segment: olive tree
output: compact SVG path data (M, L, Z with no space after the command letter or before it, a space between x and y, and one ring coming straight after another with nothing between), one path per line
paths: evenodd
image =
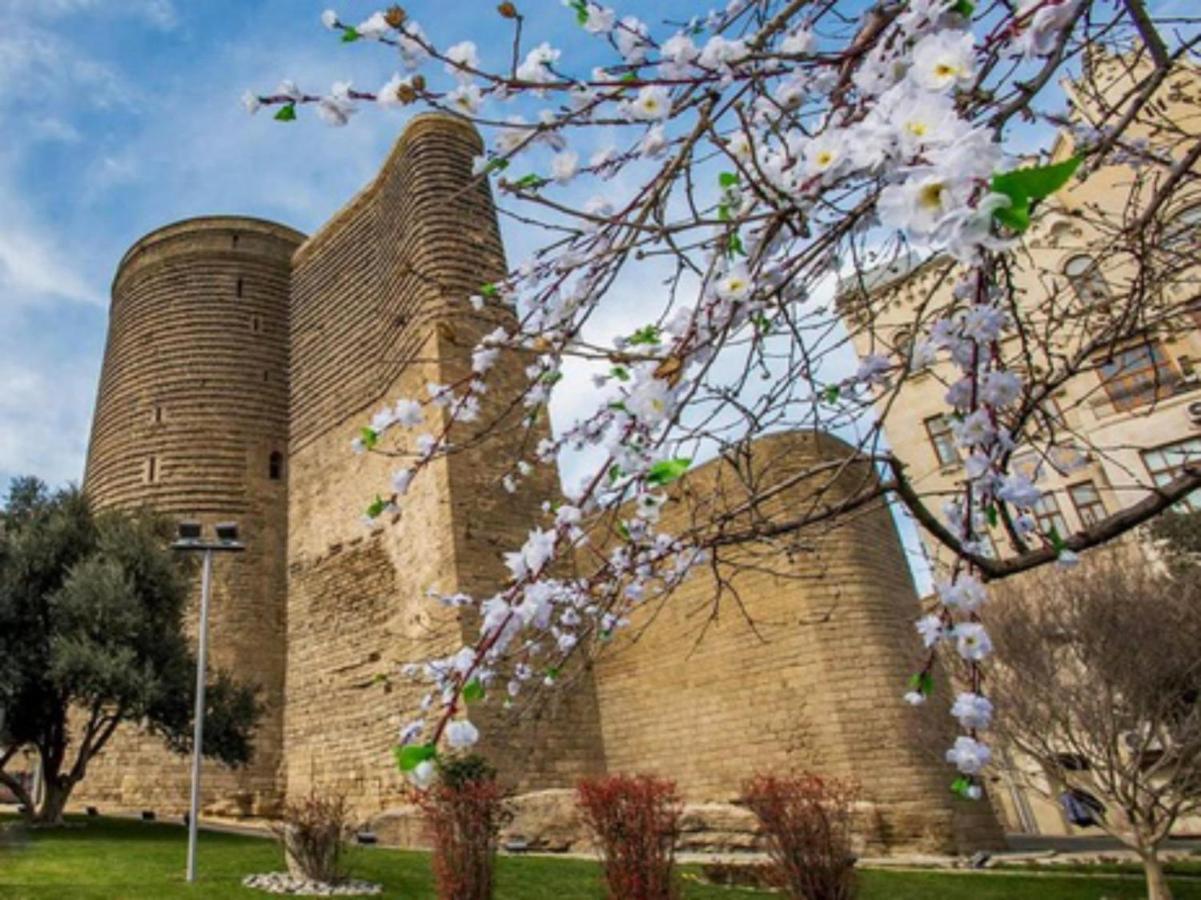
M59 824L72 790L85 776L89 762L104 748L122 722L139 722L179 753L190 750L195 663L184 628L189 575L168 548L168 524L148 513L94 512L81 492L71 488L52 494L36 479L14 480L0 518L0 701L5 713L0 728L0 781L21 800L30 818L38 824ZM208 685L204 753L234 766L251 758L251 734L260 712L253 689L218 673ZM37 750L46 792L37 807L25 783L5 768L28 746Z

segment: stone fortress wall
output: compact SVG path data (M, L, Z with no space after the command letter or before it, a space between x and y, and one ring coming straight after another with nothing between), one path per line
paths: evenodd
M239 561L220 560L212 636L215 661L265 685L269 709L250 769L205 781L206 810L267 814L275 801L330 787L346 794L359 815L369 817L400 805L404 786L389 756L401 715L414 709L420 691L396 676L397 663L451 651L475 635L476 622L442 611L425 597L426 588L484 596L504 580L500 552L518 545L557 486L557 474L546 466L509 496L499 478L533 448L519 446L512 402L522 388L524 361L510 354L492 372L483 418L500 424L486 441L468 441L417 479L399 514L368 529L358 520L377 489L385 489L396 460L350 452L350 440L375 409L399 396L422 395L427 382L452 383L469 371L471 347L507 314L472 311L465 298L506 268L488 185L471 183L471 164L482 145L471 126L451 116L427 115L412 119L374 181L311 238L256 220L215 218L171 225L135 244L118 275L86 484L101 505L150 504L175 517L240 520L251 549ZM987 807L952 798L940 752L948 736L941 710L912 710L898 702L906 674L918 655L912 628L917 602L890 515L880 506L835 530L800 538L792 547L750 545L756 565L734 578L758 636L727 596L690 661L685 662L716 591L711 575L697 574L656 617L637 624L530 719L489 704L481 708L486 753L519 794L568 787L582 774L649 770L676 778L690 801L731 801L748 773L767 768L813 768L858 779L878 812L873 825L879 845L944 850L985 846L1000 838ZM176 811L186 806L186 763L127 733L97 760L77 800ZM828 435L796 434L761 440L747 465L778 474L847 449ZM729 463L718 461L689 474L675 517L701 514L737 497ZM852 465L828 485L799 484L779 493L768 513L844 495L871 472ZM280 448L287 448L282 480L260 477ZM161 456L153 482L143 476L148 455Z
M286 592L287 482L290 257L304 236L282 225L239 217L209 217L176 223L145 236L125 254L114 280L108 335L86 468L85 488L99 508L130 508L145 504L173 518L212 524L229 520L239 521L247 548L245 554L222 556L215 567L210 624L212 663L258 685L265 708L251 765L237 771L210 764L204 770L205 786L227 812L271 813L282 794L281 762L284 697L284 607ZM186 808L189 775L186 761L164 750L160 741L123 726L77 790L77 801L175 809Z

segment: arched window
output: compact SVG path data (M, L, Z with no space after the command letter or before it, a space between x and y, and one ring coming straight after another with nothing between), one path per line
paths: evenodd
M1070 258L1064 265L1063 271L1077 296L1086 304L1106 299L1110 296L1110 290L1097 262L1091 255L1078 255Z
M276 451L270 454L269 461L269 478L272 480L281 480L283 473L283 457L280 452Z

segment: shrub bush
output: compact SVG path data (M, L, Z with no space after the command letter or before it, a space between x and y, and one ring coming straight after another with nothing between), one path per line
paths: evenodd
M850 782L808 774L785 777L759 775L743 784L743 802L756 816L765 834L773 883L794 900L848 900L856 894L855 861L851 845L853 808L859 792Z
M600 846L608 894L612 900L671 900L679 895L674 879L674 851L679 832L682 805L674 782L646 776L614 775L582 780L577 786L577 800L585 821L594 833Z
M438 900L490 900L493 894L493 878L499 831L507 817L502 805L504 794L496 779L495 770L480 756L474 754L461 757L442 759L439 763L440 778L436 784L427 790L416 792L415 797L423 811L433 844L433 866Z
M322 795L314 791L305 799L285 806L281 825L276 827L275 831L283 846L288 869L291 874L327 884L338 884L346 880L347 875L342 866L343 853L353 829L344 796L338 795Z

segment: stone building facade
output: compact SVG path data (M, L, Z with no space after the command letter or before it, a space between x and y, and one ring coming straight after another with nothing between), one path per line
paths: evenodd
M1057 386L1019 436L1011 465L1036 481L1045 494L1033 510L1040 531L1066 536L1083 530L1140 501L1201 457L1201 274L1195 250L1201 237L1201 191L1183 190L1164 211L1165 229L1148 235L1148 261L1157 275L1144 287L1128 252L1115 252L1112 237L1144 210L1150 192L1133 165L1110 163L1046 199L1023 239L1012 273L1015 302L1030 325L1025 340L1012 331L1001 344L1001 352L1029 382L1050 377L1082 346L1105 337L1075 375ZM915 317L928 324L957 306L952 291L955 263L947 257L905 259L845 280L838 301L859 355L887 352L905 357L913 346ZM942 499L962 490L963 458L951 435L946 390L958 376L951 362L942 360L910 374L896 393L877 406L890 447L905 462L910 483L938 509ZM1151 142L1177 160L1185 157L1201 116L1201 74L1195 64L1181 61L1132 120L1127 138ZM1052 789L1029 790L1034 765L1014 748L1001 748L992 794L1009 831L1039 834L1098 833L1071 825L1061 805L1043 796ZM1099 55L1088 59L1092 82L1104 86L1104 102L1121 108L1152 73L1149 61ZM1098 101L1083 84L1066 83L1074 125L1099 120ZM920 533L930 567L942 577L950 570L955 555L924 530ZM986 552L1001 560L1016 553L1004 527L988 528ZM1077 151L1071 131L1058 134L1049 161L1062 163ZM1131 297L1139 297L1141 326L1134 328L1120 321ZM1201 823L1193 817L1179 824L1182 833L1195 834ZM1201 495L1195 493L1181 502L1188 509L1201 509ZM1107 338L1123 326L1123 339Z
M465 297L506 269L489 188L469 175L480 139L465 122L448 116L418 116L408 125L375 180L311 238L257 219L214 217L173 224L138 241L119 267L85 486L100 506L150 505L176 517L240 520L249 549L238 561L220 560L212 623L213 662L261 685L267 710L252 765L238 772L206 768L205 807L211 813L266 815L315 788L342 791L362 817L384 819L405 800L390 754L400 716L417 704L416 688L395 678L397 664L458 648L477 624L428 602L427 588L481 594L505 578L500 552L521 543L543 500L557 496L557 474L548 466L510 496L499 479L520 453L507 409L525 377L521 359L501 360L491 377L485 412L501 425L432 466L413 486L401 513L365 529L360 512L394 467L385 456L350 453L349 442L369 413L396 396L420 393L427 382L451 383L469 370L471 348L504 314L475 314ZM996 843L1000 835L987 807L953 797L940 753L948 738L945 713L904 706L897 696L919 652L911 625L918 603L889 512L878 506L789 546L746 547L772 563L739 568L732 576L748 616L728 604L713 616L717 585L710 574L695 576L668 602L571 675L570 684L533 710L484 705L484 750L518 796L559 799L578 777L609 771L649 771L673 777L692 803L729 803L752 771L803 768L851 777L863 785L872 839L881 847L960 851ZM186 763L127 728L93 764L76 802L178 811L186 805ZM735 478L731 462L710 463L685 478L673 516L703 516L737 497L738 484L849 451L833 437L811 433L774 436L758 443ZM872 476L869 467L849 465L822 490L835 497ZM782 490L772 502L782 511L812 496L812 485Z

